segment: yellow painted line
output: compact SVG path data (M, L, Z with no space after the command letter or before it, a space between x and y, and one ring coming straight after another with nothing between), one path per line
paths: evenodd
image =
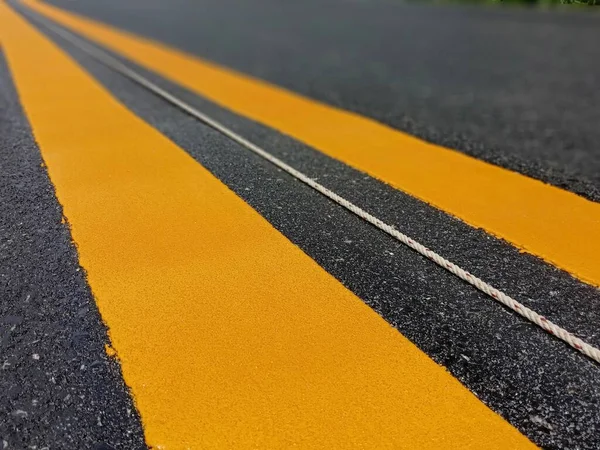
M25 4L52 19L102 44L144 66L235 112L274 128L451 214L473 226L481 228L571 273L582 280L600 287L600 265L597 258L600 253L600 205L571 193L442 147L430 144L363 117L322 104L264 82L219 66L183 52L33 0L24 0Z
M424 449L534 448L528 440L491 410L276 230L270 224L182 150L119 103L67 55L0 2L0 38L22 102L67 218L91 287L122 364L125 381L130 386L141 415L148 442L156 448L335 448L354 447Z

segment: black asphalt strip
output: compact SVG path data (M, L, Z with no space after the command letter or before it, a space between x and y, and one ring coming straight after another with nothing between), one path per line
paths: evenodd
M536 443L547 448L597 448L600 444L600 367L466 284L248 151L87 56L60 38L52 37L127 107L178 144L266 218L280 231L430 356L444 366L483 401L517 427ZM345 197L418 240L588 340L597 344L600 339L595 333L600 301L600 291L575 280L567 274L386 185L317 152L283 135L231 113L162 79L137 68L151 79Z
M0 54L0 261L0 449L60 449L129 450L146 448L139 418L127 388L124 384L118 359L107 357L104 346L109 343L106 326L102 322L82 269L79 264L77 252L42 159L18 100L4 57Z

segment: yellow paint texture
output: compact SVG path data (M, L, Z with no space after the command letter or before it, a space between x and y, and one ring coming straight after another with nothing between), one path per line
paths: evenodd
M42 3L24 0L30 7L146 67L235 112L274 128L451 214L547 261L589 283L600 286L600 205L571 193L442 147L430 144L366 118L319 103L267 83L216 65L166 46L110 27Z
M510 449L534 447L530 442L390 326L182 150L120 104L68 56L0 2L0 38L21 99L69 223L102 316L110 328L111 339L140 412L148 442L156 448L343 448L354 447L422 449Z

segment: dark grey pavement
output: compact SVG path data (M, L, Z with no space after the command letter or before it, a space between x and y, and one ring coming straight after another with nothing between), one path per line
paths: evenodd
M53 4L166 43L319 100L362 114L407 132L574 191L600 201L600 14L595 12L534 10L412 4L394 0L314 0L292 1L270 0L49 0Z
M180 146L264 216L281 232L374 309L391 324L447 369L487 404L538 443L547 447L568 448L575 443L582 448L593 448L600 444L600 372L595 365L532 325L504 309L479 292L278 169L82 53L58 37L56 41L125 105ZM600 345L597 325L600 321L600 291L575 280L569 275L536 259L419 201L272 130L229 112L134 65L129 65L166 89L330 188L485 279L490 281L544 314L576 330L578 335Z
M102 322L83 270L79 265L77 252L41 157L21 108L3 57L0 53L0 449L53 449L135 450L145 448L143 433L138 415L122 378L120 367L116 359L107 357L104 346L109 343L106 326Z
M543 30L567 26L580 36L589 34L596 17L527 11L513 12L401 5L392 1L354 2L347 1L261 2L188 0L133 2L79 0L58 5L87 12L125 28L147 34L336 105L352 109L439 142L456 142L459 149L499 159L506 165L569 181L573 190L583 186L590 197L599 183L584 173L594 164L592 147L582 144L584 164L564 147L518 144L524 135L543 136L543 126L564 138L593 142L595 128L581 121L577 132L553 120L563 117L552 105L561 105L570 91L572 108L591 108L595 96L584 82L578 95L573 84L554 97L550 88L537 90L536 107L545 118L526 132L519 125L516 97L501 98L504 85L524 95L528 80L518 81L517 62L523 70L539 65L555 71L539 84L549 87L563 63L529 59L528 43L518 60L506 56L517 47L518 35L495 47L505 64L490 66L487 48L496 40L491 30L510 35L505 25L543 40ZM260 213L292 241L490 406L543 448L594 449L600 447L600 367L352 215L229 140L93 60L49 32L52 37L121 102L184 149ZM144 446L138 417L120 377L118 362L108 359L102 350L107 338L69 236L44 168L4 67L0 74L0 94L9 100L0 142L1 169L14 167L0 188L0 196L10 207L1 215L0 244L11 245L0 269L0 280L8 280L3 301L23 334L38 333L38 319L26 315L44 312L45 364L83 397L73 408L74 420L51 436L52 424L39 417L60 417L59 392L47 388L38 415L10 416L5 427L14 443L20 426L27 430L22 441L41 443L46 436L60 448L89 448L106 444L119 448L139 448ZM130 63L155 82L352 201L596 345L600 345L600 291L543 262L277 132L229 112ZM15 395L0 401L0 411L20 408L48 383L41 377L22 382L8 377ZM25 361L31 352L30 342L14 334L5 334L14 361ZM47 298L67 299L29 310L22 306L22 292L47 292ZM506 147L487 145L494 127ZM402 53L416 57L412 65L396 60ZM26 217L29 232L19 235L21 216ZM28 372L38 360L26 361L17 370ZM74 354L72 350L82 328L86 334ZM423 29L431 22L441 27L438 34ZM493 92L491 104L475 96ZM452 40L463 49L449 56ZM481 34L473 43L473 27L479 23ZM430 68L449 71L446 79ZM472 70L453 63L461 58ZM428 86L433 90L426 96L419 93ZM21 146L30 160L22 162Z

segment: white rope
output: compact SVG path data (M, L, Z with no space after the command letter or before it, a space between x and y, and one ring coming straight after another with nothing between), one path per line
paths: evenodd
M48 27L68 41L112 69L134 81L209 126L288 173L325 196L381 230L478 289L505 306L571 346L596 362L600 363L600 350L578 338L563 328L559 326L502 292L397 230L392 226L386 223L330 190L301 172L231 130L153 83L141 75L135 72L113 57L101 50L87 43L72 33L56 26L46 18L39 17Z

